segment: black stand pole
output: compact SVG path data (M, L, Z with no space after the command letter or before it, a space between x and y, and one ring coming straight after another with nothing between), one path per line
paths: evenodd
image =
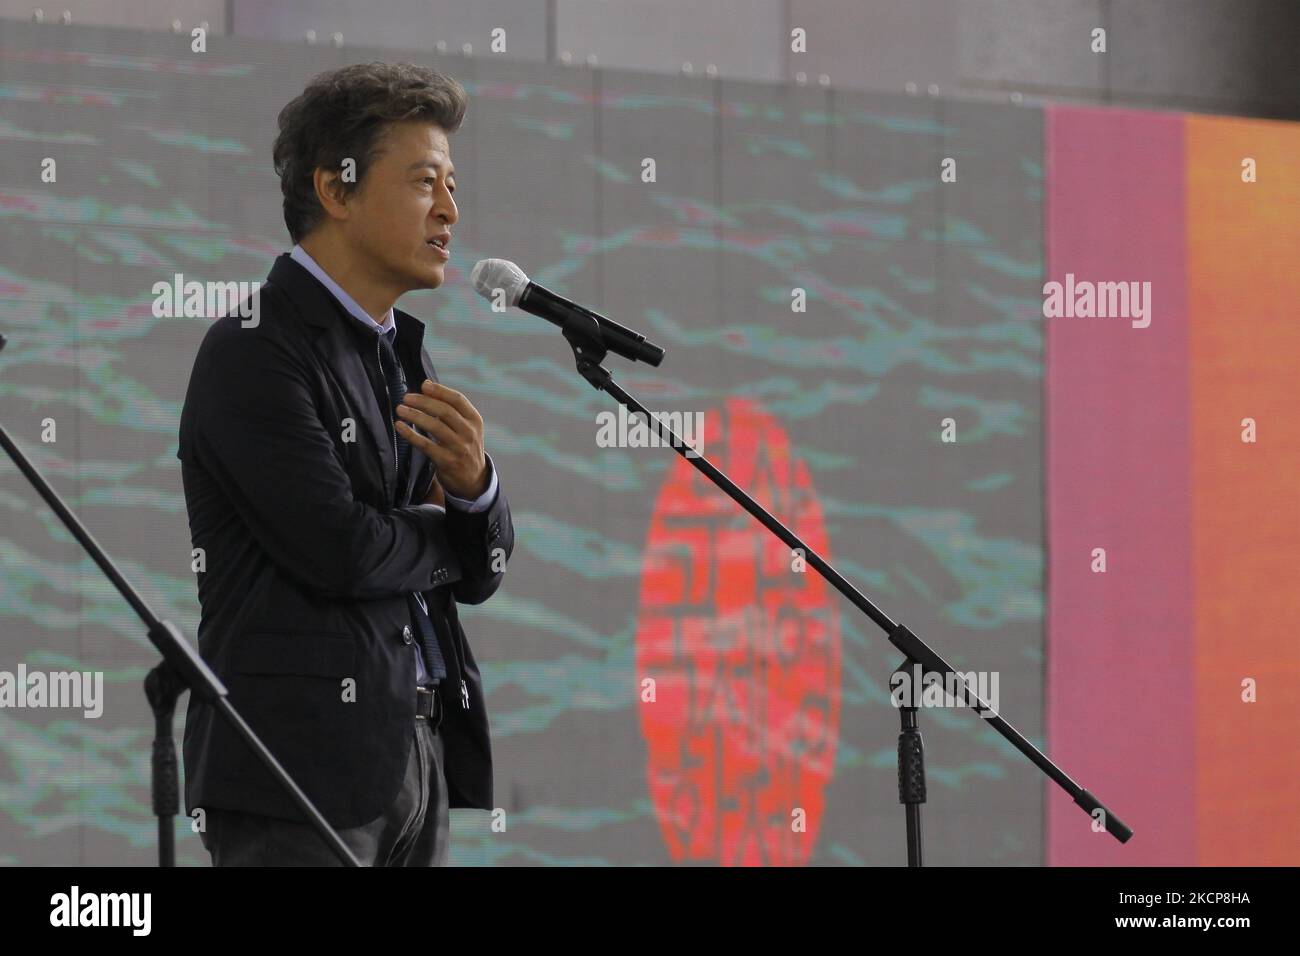
M172 730L172 720L178 695L187 688L214 707L254 751L264 765L273 774L346 866L360 865L342 840L229 702L225 687L171 622L159 620L62 500L0 426L0 443L28 479L146 624L149 638L164 659L146 677L145 690L155 716L152 801L159 828L159 866L174 867L174 818L180 809L177 765Z
M950 681L959 681L976 712L1072 797L1075 803L1091 815L1101 810L1106 831L1124 844L1133 833L1089 791L1081 787L982 700L955 670L909 629L893 621L797 536L696 451L614 381L611 373L600 364L607 354L599 324L589 315L570 311L561 330L574 353L578 371L595 389L607 392L631 412L643 415L678 453L792 549L801 549L809 565L884 631L889 641L907 656L900 669L917 665L924 673L937 675L944 687L952 686ZM920 805L926 800L922 744L915 707L900 707L902 730L899 740L899 793L905 809L909 866L922 866Z
M144 683L145 691L155 718L155 735L152 751L152 807L158 825L159 866L174 867L174 818L179 812L179 775L172 730L172 721L177 701L184 688L166 664L159 664L148 673Z
M922 867L921 805L926 801L926 787L922 736L919 729L917 707L905 705L899 708L901 729L898 741L898 779L899 799L905 809L908 867ZM906 672L912 663L906 660L894 673Z

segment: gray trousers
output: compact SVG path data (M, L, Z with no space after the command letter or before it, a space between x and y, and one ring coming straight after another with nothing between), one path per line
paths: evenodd
M449 820L448 797L444 774L444 754L441 736L428 720L415 720L413 744L403 784L392 804L376 819L364 825L336 831L363 866L445 866L449 845ZM201 840L217 866L338 866L343 865L312 825L238 811L210 807Z

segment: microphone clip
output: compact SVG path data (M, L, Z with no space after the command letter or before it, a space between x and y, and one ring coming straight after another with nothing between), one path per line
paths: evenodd
M573 351L578 372L597 390L603 390L611 377L611 373L601 365L608 353L600 327L595 318L583 311L573 310L566 313L561 332Z

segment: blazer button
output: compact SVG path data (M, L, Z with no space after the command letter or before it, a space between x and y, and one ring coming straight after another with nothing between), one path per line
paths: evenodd
M409 645L413 643L413 633L411 627L408 625L403 627L402 636L403 643Z

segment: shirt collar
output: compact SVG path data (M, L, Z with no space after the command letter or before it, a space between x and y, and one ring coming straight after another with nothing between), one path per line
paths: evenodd
M375 321L342 287L338 285L306 251L300 244L296 244L290 252L291 258L305 268L328 289L351 316L368 328L387 335L390 343L394 341L396 328L393 308L389 309L382 324Z

